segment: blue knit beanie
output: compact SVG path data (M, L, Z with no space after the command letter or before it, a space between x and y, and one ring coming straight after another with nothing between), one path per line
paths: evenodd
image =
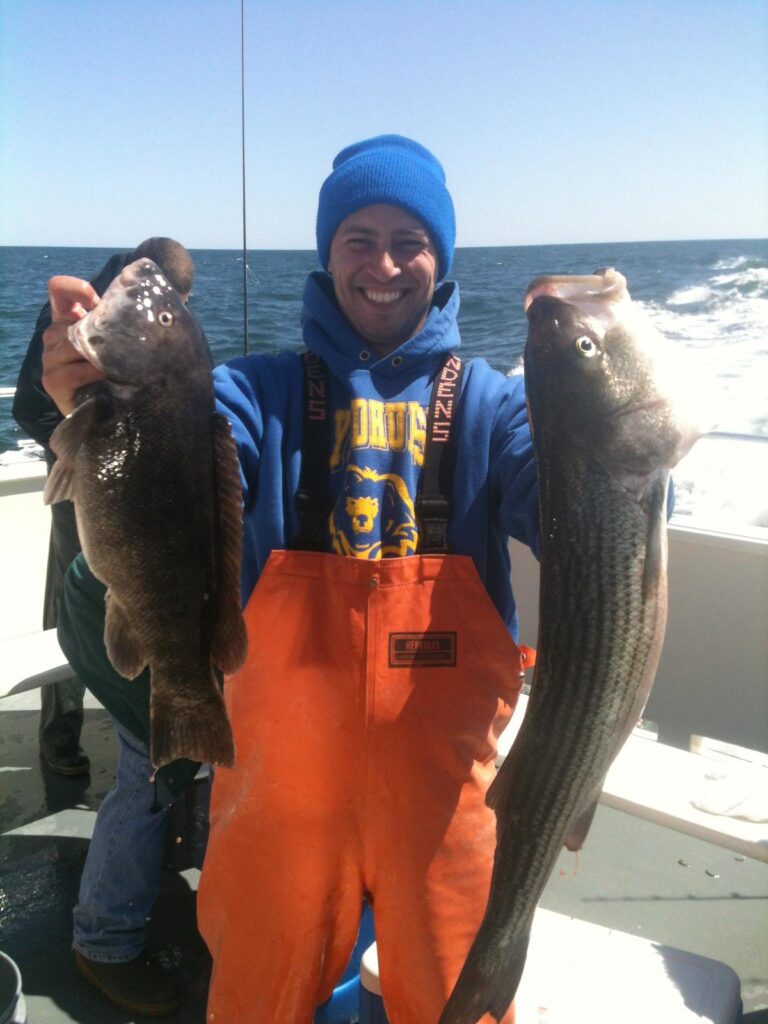
M328 269L331 242L340 223L354 211L373 204L393 204L405 209L424 224L436 249L438 261L438 281L447 275L452 262L455 239L455 218L453 204L445 183L445 173L439 161L424 147L414 141L398 135L388 134L361 141L342 150L334 160L332 172L320 189L316 230L318 255L323 268Z

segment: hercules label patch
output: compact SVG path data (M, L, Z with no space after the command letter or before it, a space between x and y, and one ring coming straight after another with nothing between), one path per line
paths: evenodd
M389 667L395 668L404 667L456 667L456 632L439 633L434 631L426 633L392 633L389 638Z

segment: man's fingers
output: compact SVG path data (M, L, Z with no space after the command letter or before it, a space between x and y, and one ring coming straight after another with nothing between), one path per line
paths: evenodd
M71 320L62 318L54 319L43 333L43 367L61 363L69 363L84 360L83 356L70 344L68 337L69 324L77 321L77 317Z
M89 283L76 277L62 276L51 277L49 284L52 322L43 333L42 386L65 416L75 408L75 394L79 388L103 377L103 372L86 360L69 342L68 331L71 325L79 320L99 303L99 296Z
M104 378L104 374L95 366L82 359L72 363L59 363L44 369L43 378L43 387L55 401L59 398L65 409L57 402L62 412L68 413L74 406L74 393L82 386Z
M43 335L44 347L42 357L42 385L63 415L68 415L75 407L75 394L79 388L103 377L103 372L90 362L84 359L68 341L66 321L54 321Z
M64 275L58 275L50 279L48 288L51 307L51 316L53 321L63 321L67 323L75 323L99 303L99 295L87 281L77 278Z

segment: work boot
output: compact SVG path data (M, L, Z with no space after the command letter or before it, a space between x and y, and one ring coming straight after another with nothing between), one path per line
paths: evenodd
M179 1009L180 1001L177 986L169 974L156 962L144 953L132 960L123 963L92 961L75 950L75 956L78 972L95 987L114 1005L145 1017L158 1018L171 1015Z
M66 776L74 776L87 773L90 769L90 760L79 745L72 753L46 752L41 749L41 755L46 766L58 774Z

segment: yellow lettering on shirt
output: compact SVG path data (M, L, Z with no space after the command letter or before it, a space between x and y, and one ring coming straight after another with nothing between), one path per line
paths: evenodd
M385 406L383 402L369 399L369 444L371 448L383 450L387 450L388 448L385 426Z
M334 424L334 446L330 462L330 466L331 470L336 470L342 465L343 455L343 447L349 435L351 419L350 411L345 409L341 409L335 411Z
M337 410L334 415L334 445L330 461L330 469L337 470L345 463L347 447L354 449L374 449L384 451L408 451L417 466L422 466L426 433L426 412L418 402L384 402L373 399L357 398L352 400L350 408Z
M405 447L406 435L406 402L401 402L385 403L386 415L386 428L390 451L403 451Z
M369 432L368 425L369 421L368 412L368 400L363 398L359 398L352 401L352 447L356 449L368 447L368 442Z

